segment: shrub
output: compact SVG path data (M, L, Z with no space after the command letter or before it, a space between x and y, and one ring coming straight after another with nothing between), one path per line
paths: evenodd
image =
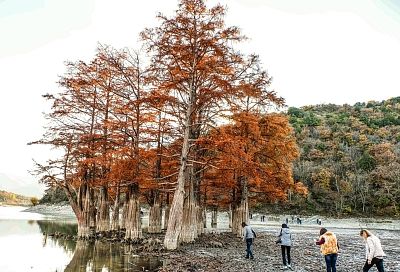
M39 204L39 199L35 197L32 197L30 200L33 206L37 206L35 205Z

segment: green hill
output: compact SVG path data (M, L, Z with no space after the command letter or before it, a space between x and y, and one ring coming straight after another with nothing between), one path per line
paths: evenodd
M30 205L32 204L31 199L32 198L28 197L12 193L0 190L0 205L20 205L25 206Z
M331 104L311 106L296 108L292 107L288 109L288 115L291 123L294 128L301 155L299 160L294 165L294 178L300 180L308 187L310 194L307 200L294 197L290 204L294 207L312 212L335 214L354 213L366 213L374 215L399 215L400 207L400 97L380 102L372 101L365 103L357 103L353 106L347 105L340 106Z

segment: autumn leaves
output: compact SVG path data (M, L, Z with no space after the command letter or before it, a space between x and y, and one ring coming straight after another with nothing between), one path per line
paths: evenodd
M208 8L202 0L182 0L174 16L169 18L159 14L160 26L142 31L141 35L146 54L100 46L94 59L88 63L81 61L67 64L67 72L60 80L61 90L56 94L44 96L53 103L51 112L47 114L49 125L43 139L35 143L49 144L60 150L62 155L37 166L44 182L64 188L77 215L82 237L91 236L91 230L104 231L117 228L126 229L126 239L141 238L140 207L145 201L150 208L149 231L161 232L161 208L166 208L164 225L167 229L164 244L168 249L175 249L181 241L190 242L203 232L206 207L232 210L232 228L239 234L241 221L247 221L249 198L260 201L284 198L287 190L295 187L292 177L291 163L299 155L287 118L279 114L267 114L271 107L283 106L283 99L268 89L271 78L261 67L259 58L255 55L245 56L233 47L244 39L237 27L224 27L225 8L218 6ZM123 207L121 222L118 215L119 207Z

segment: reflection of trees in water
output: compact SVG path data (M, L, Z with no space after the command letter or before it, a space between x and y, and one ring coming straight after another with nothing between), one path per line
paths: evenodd
M76 235L77 233L77 224L75 223L71 223L61 222L46 220L38 220L37 222L42 233L44 232L48 234L57 232L62 233L68 235Z
M118 243L112 243L100 241L91 242L79 240L77 243L73 258L63 272L80 272L91 271L95 272L102 271L118 272L123 271L155 271L161 264L157 258L139 258L135 257L130 254L130 246Z
M131 248L135 245L128 245L120 243L112 243L105 241L88 241L68 239L64 237L44 235L44 246L49 238L52 241L58 246L62 248L68 253L75 252L70 262L65 269L64 272L81 272L91 271L96 272L105 271L113 272L132 271L155 271L161 264L157 258L134 257L130 252L132 252ZM77 225L68 223L41 220L37 222L42 233L50 234L59 233L70 236L77 234Z
M77 224L69 223L64 223L52 221L40 220L36 222L39 226L41 233L45 233L43 237L43 246L47 246L47 240L49 239L54 242L56 246L63 248L66 253L72 253L75 249L76 241L71 239L67 239L64 237L53 237L48 235L51 234L60 233L64 235L62 236L67 236L71 237L77 233Z

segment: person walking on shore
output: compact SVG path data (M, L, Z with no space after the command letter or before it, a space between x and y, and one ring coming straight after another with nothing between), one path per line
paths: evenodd
M283 269L292 269L291 264L291 259L290 252L292 244L292 235L287 224L282 224L281 231L280 229L280 234L278 235L281 247L283 265Z
M360 231L360 237L361 235L364 239L366 246L366 261L363 268L363 272L369 271L375 264L379 272L384 272L383 258L386 256L384 252L383 251L381 244L380 239L367 230L366 231L365 229Z
M320 245L322 254L323 254L325 259L326 265L326 271L329 272L336 272L336 264L339 248L339 246L335 234L329 231L328 232L326 228L321 228L320 231L320 236L318 240L316 242L317 245Z
M244 222L242 222L243 232L243 238L246 243L246 259L251 258L249 259L254 259L252 248L253 241L256 236L256 235L253 229L248 225Z

